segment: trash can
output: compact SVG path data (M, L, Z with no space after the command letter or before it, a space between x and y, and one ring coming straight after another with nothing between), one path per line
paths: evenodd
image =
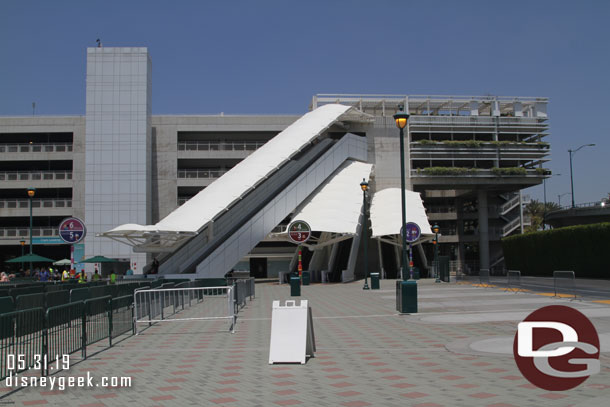
M290 280L290 286L291 296L300 296L300 278L297 276L291 275Z
M371 289L379 289L380 287L380 281L379 283L380 277L380 273L370 273L371 281Z
M417 283L413 280L408 281L396 281L396 306L397 310L401 313L417 313Z
M310 281L311 275L309 271L303 271L302 274L302 283L304 286L310 284Z

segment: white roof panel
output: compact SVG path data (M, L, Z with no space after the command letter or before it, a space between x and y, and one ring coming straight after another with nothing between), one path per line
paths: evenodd
M287 128L239 163L229 171L185 203L176 209L155 225L143 225L128 224L120 226L104 233L115 236L123 231L132 233L138 231L143 233L184 232L196 233L269 175L334 123L351 108L345 105L329 104L321 107L304 115Z
M372 228L372 237L379 237L389 235L400 235L401 224L402 220L401 209L402 209L400 188L389 188L378 192L373 197L370 213ZM430 226L420 194L416 192L405 190L406 206L406 222L414 222L420 227L422 235L427 235L432 234Z
M354 161L347 161L335 174L327 179L320 189L309 197L295 214L293 220L305 220L313 231L320 231L356 235L359 223L359 219L362 209L363 193L359 183L364 179L368 180L373 165Z

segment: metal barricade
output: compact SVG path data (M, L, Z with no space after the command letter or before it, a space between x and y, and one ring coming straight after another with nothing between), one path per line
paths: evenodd
M577 299L575 279L575 275L574 271L553 271L554 289L554 297L562 297L562 293L558 292L558 290L564 291L571 292L573 299Z
M47 340L45 346L45 353L47 356L48 365L56 361L59 355L68 355L83 349L85 345L84 342L86 325L84 321L85 306L83 301L79 301L48 308L45 316L47 335Z
M29 309L7 313L0 315L0 379L3 379L10 374L14 374L28 369L37 363L41 363L40 355L43 355L44 335L43 325L44 321L44 310L40 308Z
M234 332L236 319L234 293L234 288L230 286L222 287L199 287L138 290L134 293L134 331L138 334L138 324L146 324L150 325L154 323L200 320L209 320L228 319L230 323L230 331ZM172 306L173 310L167 310L167 306ZM176 304L180 304L178 311L176 311ZM181 310L182 305L185 309Z
M113 339L123 334L131 331L133 332L134 325L133 323L134 319L133 310L133 295L127 295L117 298L113 298L111 304L111 338Z
M489 269L480 269L479 272L479 281L481 286L485 287L489 287L491 286L490 281L490 274Z
M518 270L507 270L507 287L505 291L511 291L516 293L520 291L524 291L522 287L521 286L521 272Z
M109 346L111 346L111 317L110 313L112 296L104 296L83 301L85 312L83 317L85 325L83 344L83 358L86 358L86 346L97 342L107 338L109 339Z

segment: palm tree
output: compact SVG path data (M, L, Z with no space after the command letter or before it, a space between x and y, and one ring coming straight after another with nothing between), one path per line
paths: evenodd
M536 231L544 229L544 221L546 214L555 210L558 210L562 208L555 202L546 202L546 211L544 203L537 200L532 200L527 204L525 206L525 213L530 216L531 220L531 225L525 228L524 232L529 232Z

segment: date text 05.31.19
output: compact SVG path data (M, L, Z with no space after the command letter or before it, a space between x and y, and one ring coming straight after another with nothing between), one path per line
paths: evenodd
M10 371L22 371L29 367L35 370L47 371L58 370L69 370L70 366L70 362L69 355L56 355L52 356L37 354L27 357L23 354L9 354L7 357L7 369Z

